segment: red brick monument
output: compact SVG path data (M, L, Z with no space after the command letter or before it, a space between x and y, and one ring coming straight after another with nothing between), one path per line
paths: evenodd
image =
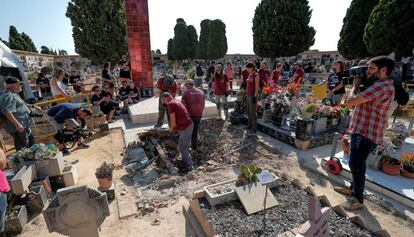
M150 43L149 19L148 8L148 0L124 0L127 25L128 43L131 67L131 77L137 87L141 88L142 97L153 97L152 62L151 48Z

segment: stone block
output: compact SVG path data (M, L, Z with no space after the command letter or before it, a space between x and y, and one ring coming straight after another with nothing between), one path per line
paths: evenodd
M170 187L174 185L176 180L175 178L171 177L168 178L163 180L161 180L159 182L159 188L162 189Z
M22 205L23 206L14 206L12 209L13 214L10 214L6 217L4 225L4 231L6 234L6 236L13 236L17 235L21 233L28 220L28 215L27 211L26 206Z
M65 165L62 152L59 152L56 156L56 157L52 159L35 161L36 168L37 170L37 174L40 176L54 176L61 175Z
M51 185L49 176L45 176L47 177L38 177L35 181L34 179L30 185L29 184L29 189L33 187L42 185L43 186L48 198L50 198L52 193L52 187Z
M99 127L99 131L102 133L108 133L109 131L109 124L107 123L105 124L100 124Z
M246 185L236 188L236 192L242 204L248 215L253 214L262 210L263 208L267 209L276 206L278 203L274 196L267 186L264 186L259 183L254 183ZM266 206L264 207L264 200L266 196Z
M106 193L106 194L108 201L111 201L115 199L115 190L113 186L112 185L109 189L105 189L100 187L98 187L98 191L103 192L101 193Z
M30 165L30 166L26 168L25 166L16 174L10 182L12 192L16 195L21 195L25 193L28 189L29 186L33 179L36 179L37 175L35 165Z
M21 196L21 198L27 209L28 216L42 212L43 208L47 205L48 199L46 191L43 185L38 185L40 186L35 186L30 188L28 193L25 194Z
M78 173L76 167L71 165L65 167L62 172L63 173L62 175L65 187L73 186L77 185L78 181Z

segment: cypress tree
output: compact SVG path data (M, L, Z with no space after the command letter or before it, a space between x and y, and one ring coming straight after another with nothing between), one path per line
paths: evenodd
M183 60L188 58L189 46L189 41L187 31L187 26L182 18L178 18L175 26L174 29L173 47L174 57L177 60Z
M347 10L346 15L343 20L343 25L340 34L340 38L338 42L338 50L345 58L350 59L360 59L369 56L369 54L365 44L363 40L365 25L367 24L369 16L373 8L378 4L379 0L353 0L350 6Z
M199 47L199 53L198 57L201 59L209 59L208 50L208 44L210 36L211 21L208 19L204 19L200 24L201 30L200 28Z
M397 61L403 56L412 56L414 45L413 28L414 30L414 2L405 0L381 0L372 11L365 29L363 38L369 52L373 55L389 54L394 51Z
M309 6L308 0L262 0L256 8L253 20L253 47L255 54L256 54L262 57L274 58L286 56L294 56L306 50L314 44L315 29L309 25L312 12Z
M22 37L18 32L16 28L12 25L9 28L9 47L10 49L21 50L26 50L26 44Z
M23 32L22 31L21 37L22 35L22 38L25 42L25 48L26 46L25 50L28 51L38 53L37 49L36 49L35 45L32 40L28 35Z
M228 47L227 43L226 32L225 28L226 28L225 24L219 19L218 19L211 21L210 31L210 35L208 43L208 53L209 59L216 59L223 58L227 52Z
M189 25L187 28L188 39L189 41L188 54L188 58L192 59L196 59L198 56L198 37L197 32L194 26L193 25Z
M111 62L115 63L124 54L128 51L127 42L126 23L124 9L124 4L123 0L101 0L97 1L71 0L68 4L66 15L71 20L74 43L75 43L75 51L83 57L90 59L95 64L101 64L105 62Z
M171 37L168 41L167 54L168 61L169 60L175 60L175 58L173 52L173 40Z

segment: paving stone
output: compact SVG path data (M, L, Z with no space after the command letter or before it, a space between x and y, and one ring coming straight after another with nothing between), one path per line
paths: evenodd
M267 187L262 185L259 183L253 183L236 188L236 193L240 200L248 215L255 213L259 211L263 210L265 194ZM266 209L276 206L278 203L274 196L270 190L267 191Z

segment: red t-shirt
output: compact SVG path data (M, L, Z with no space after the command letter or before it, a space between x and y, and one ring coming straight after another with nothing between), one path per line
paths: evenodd
M277 83L280 77L280 72L276 70L275 69L272 73L272 79L276 85L276 83Z
M186 90L183 94L181 99L183 104L184 104L191 117L200 117L202 116L205 105L205 100L204 93L202 90L193 87L192 89Z
M175 130L180 131L184 130L185 129L192 123L192 121L188 112L186 108L182 102L176 99L172 99L167 105L168 113L171 114L175 113L176 125Z
M247 96L254 96L255 94L255 79L257 75L257 73L255 72L253 72L248 76L247 81Z
M266 69L259 69L258 74L259 72L259 77L260 81L259 83L259 87L262 88L267 85L269 76L270 76L270 71Z
M249 72L247 70L243 70L241 74L242 76L242 80L241 87L246 87L247 79L249 76Z
M294 84L297 84L301 82L304 77L304 71L302 67L298 67L298 69L294 72L298 75L297 76L294 81Z
M178 86L176 82L174 81L172 85L167 85L165 84L164 77L162 77L158 79L157 84L158 88L161 90L161 93L166 92L172 93L171 94L174 98L178 89Z
M220 75L216 74L215 74L213 79L214 87L214 95L216 95L220 96L225 95L226 89L226 85L227 85L229 81L227 75L223 74L224 75L220 77Z

